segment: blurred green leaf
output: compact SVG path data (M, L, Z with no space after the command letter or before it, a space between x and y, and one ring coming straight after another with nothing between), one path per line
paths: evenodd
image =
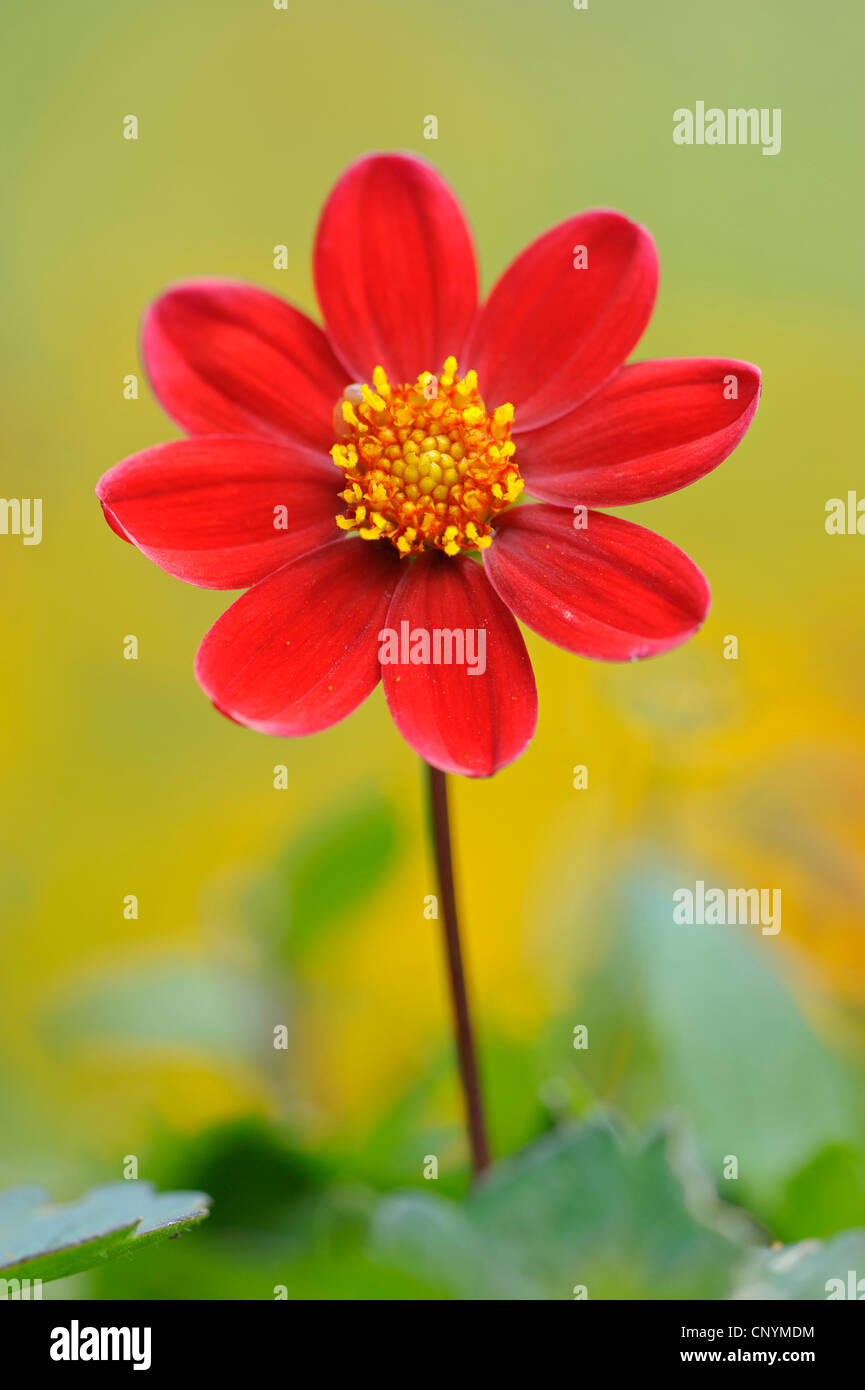
M423 1154L437 1154L440 1166L436 1192L459 1197L467 1186L468 1162L452 1042L448 1041L434 1051L426 1065L392 1105L379 1116L365 1138L352 1154L352 1169L378 1189L410 1186L422 1178ZM480 1055L487 1115L493 1149L499 1153L513 1153L551 1127L554 1118L574 1118L576 1102L571 1086L560 1077L552 1075L544 1054L552 1049L539 1044L530 1048L498 1031L493 1024L484 1030Z
M806 1231L810 1236L827 1237L844 1228L865 1225L865 1160L861 1151L848 1144L828 1145L796 1174L787 1185L777 1209L773 1228L779 1239L789 1241L800 1238Z
M831 1295L843 1299L865 1297L865 1230L852 1230L837 1236L830 1241L809 1240L777 1249L755 1251L751 1253L741 1281L733 1296L740 1300L826 1300ZM862 1289L857 1288L859 1279L863 1280Z
M783 1185L827 1145L861 1134L860 1083L850 1067L813 1032L780 974L786 951L779 937L763 938L755 926L680 926L672 920L672 889L690 882L681 870L635 875L619 883L611 914L623 924L610 956L587 986L578 1017L589 1027L590 1048L573 1056L597 1090L639 1120L671 1106L682 1112L697 1135L701 1157L716 1181L721 1181L726 1155L738 1158L738 1182L729 1182L730 1198L753 1208L772 1225Z
M44 1190L35 1187L13 1189L0 1196L0 1277L5 1280L38 1279L47 1282L93 1268L104 1260L135 1252L188 1230L207 1216L210 1199L200 1192L157 1193L147 1181L124 1181L95 1188L75 1202L53 1206Z
M147 1169L163 1187L200 1188L211 1194L216 1210L202 1239L207 1241L224 1232L282 1234L294 1223L298 1212L339 1181L339 1174L326 1159L300 1148L295 1134L256 1115L225 1121L192 1136L166 1133L146 1157Z
M315 823L281 855L270 871L249 892L244 906L252 923L262 929L278 953L286 960L299 955L334 929L359 920L363 908L381 886L396 861L400 841L399 822L393 805L381 796L374 794L354 801Z
M102 1262L92 1276L91 1297L120 1299L183 1298L273 1300L568 1300L577 1284L587 1285L589 1299L826 1298L825 1281L858 1270L865 1279L865 1233L852 1232L828 1245L814 1239L781 1251L754 1247L754 1228L738 1209L719 1202L711 1182L695 1163L686 1132L677 1126L658 1126L639 1139L622 1135L613 1118L556 1129L500 1164L460 1202L441 1195L449 1178L444 1172L438 1183L382 1197L358 1176L357 1152L324 1156L299 1151L292 1131L253 1118L221 1125L193 1138L167 1137L157 1170L163 1184L200 1186L214 1194L216 1213L194 1242L185 1243L173 1256L169 1283L159 1250L130 1261Z
M441 1291L400 1270L390 1270L368 1252L368 1226L378 1198L372 1187L358 1179L355 1152L326 1156L300 1151L292 1130L252 1117L219 1125L196 1136L163 1135L158 1151L147 1156L148 1171L158 1171L162 1185L200 1187L213 1195L214 1213L194 1242L185 1242L172 1261L170 1283L159 1252L99 1268L90 1279L90 1295L98 1299L217 1299L270 1300L284 1296L290 1299L390 1299L437 1298Z
M729 1291L740 1253L737 1243L721 1230L725 1212L718 1203L713 1227L693 1215L696 1187L691 1173L687 1189L671 1165L668 1133L662 1130L641 1141L623 1138L605 1120L555 1130L502 1164L472 1190L462 1206L431 1194L405 1194L383 1199L374 1220L374 1245L382 1257L421 1278L447 1287L454 1299L562 1300L574 1298L574 1286L585 1285L590 1299L722 1298Z
M159 1300L270 1301L284 1298L290 1301L402 1301L436 1299L447 1294L414 1274L391 1269L370 1257L359 1241L336 1250L314 1246L298 1250L291 1246L280 1252L270 1246L263 1248L238 1240L206 1240L204 1231L200 1239L182 1244L170 1262L170 1281L160 1251L145 1252L133 1261L119 1261L101 1268L93 1275L90 1293L96 1300Z
M271 1028L262 1025L262 1017L283 1018L285 1010L270 1006L266 991L260 982L229 967L201 962L173 960L112 973L83 984L49 1016L48 1025L59 1043L113 1041L138 1048L169 1044L195 1048L249 1062L269 1057L272 1046Z

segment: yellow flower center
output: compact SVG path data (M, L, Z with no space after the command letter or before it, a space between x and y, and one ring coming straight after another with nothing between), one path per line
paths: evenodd
M334 428L340 440L331 451L333 461L344 472L346 510L335 520L344 531L356 530L364 540L389 539L404 557L434 547L452 556L466 550L483 549L491 543L493 518L518 498L524 485L514 460L515 446L509 436L515 408L510 404L499 405L490 415L478 392L476 372L470 371L459 380L456 359L449 356L440 375L422 373L415 384L392 386L380 365L373 371L373 386L362 384L349 386L334 409Z

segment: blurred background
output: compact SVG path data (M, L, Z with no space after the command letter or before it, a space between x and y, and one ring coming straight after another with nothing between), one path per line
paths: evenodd
M3 495L45 499L42 545L2 535L0 1186L36 1181L62 1200L121 1175L128 1155L158 1184L202 1188L216 1198L210 1223L178 1243L50 1289L83 1297L226 1298L388 1298L473 1296L390 1239L389 1254L371 1256L368 1238L383 1200L393 1234L395 1191L461 1202L467 1176L438 928L422 911L432 884L419 765L390 722L380 691L344 725L305 741L267 740L216 715L191 675L198 640L229 599L174 582L109 533L92 489L116 460L177 433L149 393L136 346L142 307L171 280L220 273L263 284L316 315L309 256L320 205L345 164L368 149L411 149L433 160L453 185L474 226L485 290L520 248L550 225L587 206L614 206L653 230L663 266L657 309L637 356L731 355L763 367L764 400L746 441L714 474L685 492L626 511L689 551L714 591L709 622L689 646L653 662L605 669L528 638L541 696L538 734L524 758L489 782L453 785L457 869L495 1151L510 1155L553 1128L610 1114L625 1135L671 1125L694 1178L748 1215L749 1240L793 1242L865 1225L865 749L862 537L826 535L825 502L864 485L862 469L862 188L850 139L864 119L862 6L786 0L726 3L538 0L532 5L381 0L273 7L272 0L92 0L86 8L12 1L2 17L7 74L0 88L7 197L2 239ZM782 889L782 929L672 927L671 892L695 883ZM783 109L783 149L674 146L673 110L696 104ZM675 1257L635 1258L652 1224L652 1202L592 1274L606 1296L657 1297ZM726 1291L715 1257L677 1289L698 1298ZM139 117L138 142L121 138L126 115ZM438 1183L423 1179L425 1155L439 1157ZM127 374L140 374L139 399L122 396ZM139 660L123 660L126 635L139 638ZM274 765L288 765L288 789L273 788ZM589 1049L574 1050L576 1025L589 1027ZM288 270L272 268L278 243L288 246ZM573 788L575 765L588 767L588 789ZM428 114L438 117L438 140L422 138ZM738 660L723 659L726 636L738 637ZM287 1025L287 1048L273 1048L275 1025Z

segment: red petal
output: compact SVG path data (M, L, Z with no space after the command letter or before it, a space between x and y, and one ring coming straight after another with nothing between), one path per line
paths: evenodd
M187 433L232 434L272 437L327 451L333 443L332 409L348 381L344 370L337 361L321 329L297 309L265 290L225 279L187 281L168 290L150 306L143 324L143 353L153 388L165 410Z
M748 363L725 359L673 359L642 362L625 367L585 404L548 425L519 437L518 462L528 488L537 497L559 504L621 505L652 499L685 487L713 469L734 450L749 426L759 404L760 370ZM725 399L732 377L736 381L737 399Z
M400 566L394 547L345 538L303 556L261 581L235 602L206 634L196 656L195 671L200 685L221 712L237 722L261 732L283 736L300 736L328 728L349 714L372 692L380 677L377 635L383 625Z
M354 378L369 383L374 366L382 365L394 383L414 381L422 371L439 371L447 355L458 354L477 306L477 272L471 236L463 214L451 190L438 173L418 157L402 154L375 154L354 162L337 182L323 210L316 237L314 268L318 298L332 344Z
M481 393L491 407L509 401L516 407L514 430L535 429L571 410L576 404L592 395L623 362L639 339L651 315L657 287L658 261L651 234L615 211L597 210L578 215L551 229L528 246L501 277L484 306L463 353L466 366L477 368ZM574 268L575 247L587 247L587 269Z
M405 662L383 664L383 685L390 710L401 734L422 758L441 770L473 776L489 776L521 755L534 733L537 716L537 696L530 660L516 622L489 586L481 566L468 558L430 554L406 566L387 615L387 627L401 639L406 633L406 655L411 653L411 634L421 628L429 635L431 657L434 630L462 630L463 652L469 658L461 664L413 664ZM443 638L440 656L448 654L450 638ZM466 649L467 630L472 630L471 650Z
M517 507L502 518L491 547L484 553L485 569L496 591L521 621L551 642L581 656L610 661L631 660L660 653L683 642L697 630L708 612L709 590L703 575L681 550L649 530L603 512L587 511L587 529L576 530L572 513L546 504Z
M340 505L337 493L342 478L326 457L295 446L246 439L201 437L151 447L117 464L102 477L96 490L109 524L163 570L192 584L212 589L246 587L305 552L332 541L338 534L334 519ZM285 516L275 510L285 506Z

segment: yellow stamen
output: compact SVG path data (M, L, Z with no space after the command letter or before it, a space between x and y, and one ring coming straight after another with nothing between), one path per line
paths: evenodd
M470 369L460 380L456 357L449 356L439 375L423 371L414 383L393 385L380 365L374 368L371 385L359 382L349 386L333 412L338 440L330 454L344 476L345 514L336 519L341 531L356 531L363 540L389 540L403 558L435 547L449 556L490 546L494 517L517 499L523 485L514 457L515 446L509 435L515 409L507 402L489 413L478 392L477 374Z

